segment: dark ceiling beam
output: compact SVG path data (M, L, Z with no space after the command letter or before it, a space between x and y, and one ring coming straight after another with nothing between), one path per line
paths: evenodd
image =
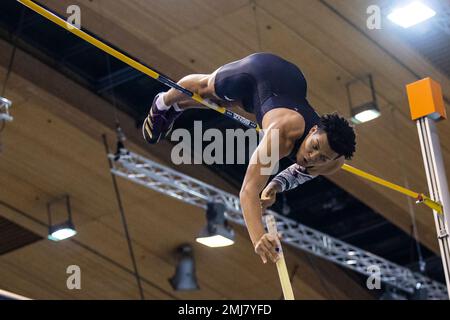
M340 240L347 241L349 240L347 239L353 238L357 236L365 234L368 232L370 232L378 229L388 224L390 224L388 221L384 220L377 223L371 225L365 228L361 228L353 232L345 234L341 236L340 235Z
M92 48L92 45L84 41L79 41L81 42L77 42L74 46L69 47L63 54L61 58L62 62L65 62L67 59L82 53L90 48Z
M38 22L42 21L42 18L39 16L30 14L26 12L24 14L22 23L20 26L20 19L21 13L19 13L19 18L17 21L16 31L18 29L24 30L31 27L35 26Z
M131 81L143 76L143 74L133 68L127 66L123 68L113 72L104 77L97 80L97 84L96 89L97 93L101 94L116 87L120 85Z

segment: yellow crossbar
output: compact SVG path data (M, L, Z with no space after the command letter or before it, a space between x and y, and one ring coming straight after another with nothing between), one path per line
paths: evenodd
M342 165L342 169L348 172L352 173L361 177L365 179L373 182L403 194L416 199L417 202L422 203L441 214L443 209L441 204L431 199L425 195L420 193L415 192L375 176L356 168L351 166L347 164Z

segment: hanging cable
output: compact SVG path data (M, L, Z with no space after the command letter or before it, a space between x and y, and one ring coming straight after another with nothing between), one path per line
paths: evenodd
M107 54L106 56L108 79L109 84L111 93L111 97L113 108L113 112L115 124L116 128L120 127L120 122L118 116L117 102L114 87L113 85L112 74L111 64L110 55Z
M17 44L20 35L22 31L24 17L25 15L25 8L22 8L20 16L19 22L15 31L11 32L10 36L11 38L11 42L13 45L12 51L10 57L6 75L4 81L3 80L2 90L0 96L4 96L4 95L6 91L7 84L9 80L16 54Z
M7 70L2 86L0 97L5 97L6 90L12 70L13 65L15 60L17 45L18 39L20 35L22 30L24 17L25 13L25 8L22 8L19 21L15 31L11 32L10 36L11 40L13 46L8 65ZM0 119L0 135L6 126L6 119ZM2 150L2 144L0 139L0 153ZM8 109L6 109L6 113L8 114ZM5 108L9 108L7 105ZM1 140L1 135L0 138Z
M13 65L15 60L17 45L18 39L22 31L23 23L25 12L24 8L22 8L19 22L15 31L11 32L10 36L11 38L11 42L13 46L8 65L7 72L5 78L3 82L2 88L0 96L4 96L6 91L7 84L9 80Z
M133 267L134 273L138 287L141 300L145 300L145 296L143 290L136 260L127 221L118 186L115 175L111 173L115 193L120 213L122 223L129 252ZM118 118L117 102L113 83L110 54L106 54L107 74L110 89L113 108L113 112L117 136L117 145L114 161L118 160L122 155L126 155L128 152L124 144L126 137L120 125L119 116ZM105 146L106 154L110 154L106 136L107 135L102 135L103 141ZM107 159L111 170L113 167L110 157ZM99 9L102 13L102 7L100 4ZM103 22L101 26L104 26Z
M10 57L6 75L5 74L5 78L3 82L2 89L0 96L4 97L6 90L7 84L9 80L15 58L17 45L16 41L13 42L13 48Z
M141 278L138 269L135 257L131 239L126 218L118 186L115 175L111 172L115 194L119 208L122 223L124 230L128 248L133 267L134 273L138 287L141 300L144 300L145 298L141 282ZM110 153L105 133L102 136L107 156ZM108 156L108 161L111 170L113 168L112 161Z

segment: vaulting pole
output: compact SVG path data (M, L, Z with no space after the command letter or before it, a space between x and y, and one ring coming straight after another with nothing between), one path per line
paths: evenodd
M276 265L284 298L286 300L295 300L292 287L283 252L281 245L281 243L278 243L278 252L279 258L276 262ZM267 228L269 233L275 237L277 237L278 232L277 229L275 217L272 215L268 215L264 218L266 218L266 222Z

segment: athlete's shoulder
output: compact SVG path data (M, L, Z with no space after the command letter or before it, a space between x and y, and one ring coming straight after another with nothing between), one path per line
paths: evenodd
M299 113L294 110L286 108L277 108L271 110L264 115L263 122L263 128L275 128L283 132L288 133L292 133L292 131L300 131L305 128L305 120L303 116Z
M280 118L279 128L280 126L280 136L283 136L287 140L294 142L300 138L304 133L306 126L305 119L300 115L296 117L294 113L290 116Z

